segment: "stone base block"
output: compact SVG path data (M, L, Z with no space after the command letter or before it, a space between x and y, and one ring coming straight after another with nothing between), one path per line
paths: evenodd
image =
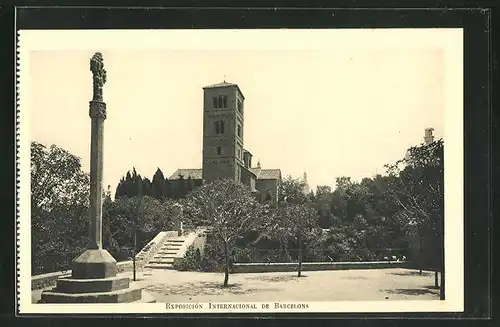
M128 289L109 292L89 293L79 293L77 294L63 293L55 291L46 291L42 293L40 303L127 303L141 300L141 294L142 290L139 288L128 288Z
M107 250L101 249L93 250L95 249L88 249L73 261L72 274L72 278L77 279L93 279L115 277L117 273L117 262Z
M76 293L90 293L109 292L113 291L122 290L128 288L130 284L130 279L127 277L109 277L111 278L93 279L85 279L63 278L57 280L57 285L54 290L55 292L75 294Z

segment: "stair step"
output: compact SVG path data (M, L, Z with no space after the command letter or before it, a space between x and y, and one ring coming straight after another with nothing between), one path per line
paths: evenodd
M174 258L167 258L161 257L163 258L152 258L154 259L149 262L150 263L162 263L160 264L168 263L172 263L174 262Z
M178 251L158 251L156 255L173 255L177 254Z
M174 259L176 257L172 255L156 255L158 256L154 256L152 260L170 259Z
M148 264L147 266L146 264L146 268L155 269L173 269L173 266L170 264Z

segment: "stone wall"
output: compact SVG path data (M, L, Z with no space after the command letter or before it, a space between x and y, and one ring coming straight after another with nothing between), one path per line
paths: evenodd
M411 262L402 261L404 262L337 262L333 263L329 262L312 262L302 263L302 271L342 270L363 269L377 269L400 268L412 268ZM290 272L297 271L298 265L297 263L238 263L233 264L232 273L251 273L274 272Z

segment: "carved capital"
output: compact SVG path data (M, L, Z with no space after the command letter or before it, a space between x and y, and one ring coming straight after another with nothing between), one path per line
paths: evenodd
M89 116L92 118L97 118L106 119L106 114L107 116L106 109L106 103L99 101L90 101L90 105Z

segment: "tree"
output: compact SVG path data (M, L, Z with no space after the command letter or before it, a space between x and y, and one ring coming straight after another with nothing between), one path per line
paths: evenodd
M224 256L224 271L225 275L224 280L223 287L227 287L230 269L230 255L236 242L245 232L263 229L266 221L265 217L269 214L269 210L267 206L256 201L248 188L240 183L230 180L223 179L210 182L203 185L195 189L187 196L185 204L185 214L193 223L193 225L201 225L210 226L211 235L215 238L222 244Z
M274 217L273 229L278 231L282 235L295 238L298 244L298 277L301 277L301 272L303 257L303 242L306 235L318 227L317 222L317 214L315 209L308 203L302 203L300 204L284 202L279 204L278 210Z
M299 179L295 179L288 175L285 179L280 182L278 189L278 202L299 203L303 203L308 202L309 199L304 192L306 184L303 180Z
M157 199L159 200L163 200L166 196L165 178L164 175L160 169L158 168L155 173L152 180L152 196Z
M32 269L34 274L69 268L74 257L85 250L88 233L88 216L90 189L90 182L89 175L81 170L80 158L63 149L53 145L48 148L40 143L31 142L31 215L32 237Z
M143 195L143 189L144 183L141 176L137 172L134 166L132 172L128 171L125 176L121 178L119 183L117 186L115 194L115 198L128 197L130 198Z
M172 189L170 179L169 181L168 177L165 177L165 197L169 198L173 198L172 193Z
M152 185L151 181L147 178L144 178L142 188L143 196L152 196Z
M444 299L444 199L444 172L443 141L439 140L428 144L409 148L407 157L387 167L391 179L390 190L393 199L400 207L398 217L409 235L429 240L437 246L433 260L437 271L441 271L441 298Z
M103 202L103 234L105 247L119 260L124 260L131 255L130 251L134 246L134 236L136 236L138 249L144 246L158 233L167 230L171 227L168 223L170 217L167 213L167 208L159 201L154 198L147 196L130 198L126 197L118 198L113 202Z
M318 218L320 227L325 229L331 227L333 223L333 217L331 212L332 192L330 186L317 186L317 188L314 200L319 216Z

